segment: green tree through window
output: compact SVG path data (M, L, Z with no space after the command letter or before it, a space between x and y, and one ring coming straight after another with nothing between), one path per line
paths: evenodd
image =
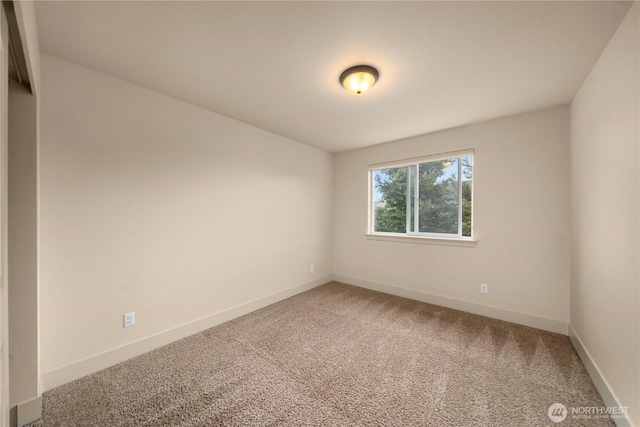
M413 164L405 166L385 169L376 169L372 171L373 203L372 209L373 217L373 231L386 233L433 234L453 235L470 237L472 230L472 155L463 156Z
M376 199L374 207L375 211L375 230L383 232L406 233L407 215L406 203L407 201L407 168L394 168L378 170L374 172L375 185L379 198Z

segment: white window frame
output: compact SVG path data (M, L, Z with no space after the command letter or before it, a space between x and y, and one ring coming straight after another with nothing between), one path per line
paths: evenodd
M475 201L474 193L475 183L475 158L473 149L466 149L457 151L442 153L396 161L372 164L368 165L368 220L366 237L372 240L385 240L389 241L423 243L473 247L476 241L474 231L474 210L473 205ZM379 232L374 231L375 217L375 211L373 191L374 189L373 174L375 170L403 167L415 166L415 187L413 204L410 203L411 192L407 190L407 207L416 205L419 195L418 169L420 163L432 162L454 158L460 158L468 156L473 157L474 175L471 182L472 201L471 218L472 229L471 236L462 236L462 190L458 191L458 233L454 234L418 232L418 215L413 214L414 219L413 231L410 232L410 215L407 213L407 232L403 233ZM461 161L458 161L458 176L461 177L462 168ZM413 177L407 172L407 188L409 188L409 180Z

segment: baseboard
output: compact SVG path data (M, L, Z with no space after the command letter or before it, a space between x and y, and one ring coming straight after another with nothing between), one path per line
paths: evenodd
M10 410L10 427L21 427L40 419L42 416L42 397L40 396L17 405Z
M495 307L483 305L468 301L460 300L428 293L416 290L399 287L375 282L369 280L334 274L334 280L348 284L394 295L454 309L497 319L532 327L565 335L568 335L568 323L563 321L545 318L529 314L512 311Z
M569 323L569 337L571 342L583 363L588 373L601 396L606 407L622 407L622 406L600 370L574 329ZM626 418L613 418L617 427L624 427L636 426L640 425L629 420L628 413Z
M327 283L332 280L332 274L318 279L282 290L221 311L213 314L125 345L106 351L44 373L42 379L44 392L49 390L142 354L228 321Z

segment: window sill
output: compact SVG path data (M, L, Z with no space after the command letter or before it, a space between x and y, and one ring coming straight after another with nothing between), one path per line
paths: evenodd
M464 247L474 247L476 243L476 240L471 238L448 238L425 236L411 236L402 234L386 233L366 233L366 238L370 240L375 240L408 243L453 246Z

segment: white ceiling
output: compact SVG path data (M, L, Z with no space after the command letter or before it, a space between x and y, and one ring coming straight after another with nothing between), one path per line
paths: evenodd
M38 29L42 51L327 151L338 152L504 116L567 103L572 99L632 3L615 1L527 2L179 2L37 2ZM371 64L380 70L379 82L365 94L354 96L340 86L338 79L344 69L356 64Z

